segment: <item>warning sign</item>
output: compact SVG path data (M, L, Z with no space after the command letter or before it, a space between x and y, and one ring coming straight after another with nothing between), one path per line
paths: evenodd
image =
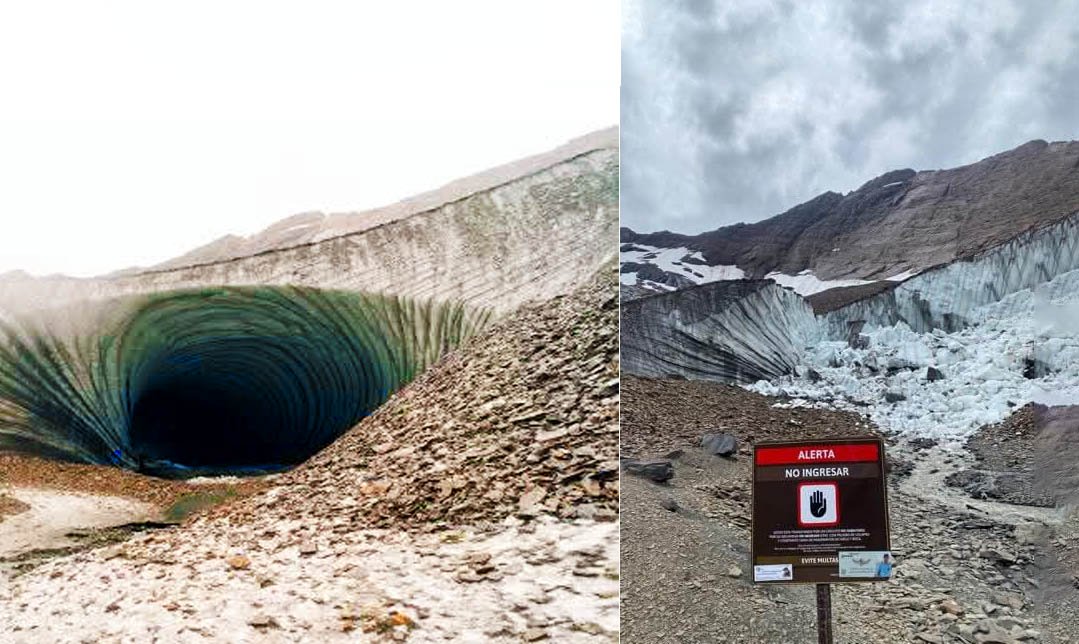
M891 550L885 482L883 441L873 438L803 442L758 443L754 449L752 557L755 583L831 583L843 581L879 581L888 577L879 571L890 568L891 560L882 556Z

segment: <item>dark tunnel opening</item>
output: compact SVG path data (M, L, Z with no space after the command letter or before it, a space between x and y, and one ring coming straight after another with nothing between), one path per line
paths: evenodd
M73 461L115 465L169 478L217 474L256 474L296 466L335 440L441 356L488 323L490 312L453 303L297 287L219 287L158 293L118 303L89 335L64 337L45 328L0 327L0 439L0 445L31 453L58 455Z
M316 335L222 337L199 334L178 353L169 352L143 366L144 380L132 393L127 435L132 457L138 470L161 476L174 477L198 474L255 473L279 470L301 463L361 419L389 395L390 389L382 371L344 335L320 337Z
M130 428L130 439L133 455L142 467L150 467L152 463L172 462L194 467L234 468L269 466L290 463L305 454L275 438L281 431L264 432L278 420L255 400L226 391L216 390L194 383L177 383L174 387L146 392L139 399L133 410Z

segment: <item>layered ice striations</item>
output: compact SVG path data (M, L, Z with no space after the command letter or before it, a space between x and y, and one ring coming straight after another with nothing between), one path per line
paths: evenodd
M732 280L713 283L622 303L621 360L625 372L648 377L676 377L699 380L746 382L774 378L791 372L800 361L806 348L818 339L818 328L811 309L801 297L769 280Z
M821 318L827 335L832 340L846 337L850 323L857 320L866 321L866 328L891 326L902 322L918 333L939 329L952 332L978 322L973 316L976 309L1001 300L1008 295L1043 284L1066 272L1079 268L1079 212L1070 217L1054 225L1027 232L1006 243L972 257L922 272L891 289L826 314Z
M66 317L0 325L0 448L79 462L108 463L159 475L184 476L194 473L240 473L292 466L326 446L445 353L483 328L491 317L488 310L426 300L295 287L221 287L166 292L113 300L78 329L63 328Z

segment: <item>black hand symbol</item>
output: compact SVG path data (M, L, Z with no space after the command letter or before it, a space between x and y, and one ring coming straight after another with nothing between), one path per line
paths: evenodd
M810 511L813 516L817 518L823 517L827 510L827 502L822 492L819 490L811 494L810 499Z

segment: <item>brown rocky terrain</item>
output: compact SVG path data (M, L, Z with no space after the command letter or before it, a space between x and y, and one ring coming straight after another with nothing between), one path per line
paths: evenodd
M1079 486L1079 459L1075 453L1075 439L1079 432L1079 406L1048 407L1037 403L1030 403L1017 410L1002 422L986 426L968 440L966 446L974 457L973 467L950 475L947 482L978 498L1002 499L1013 504L1049 507L1062 507L1074 504Z
M803 438L877 435L869 419L847 412L798 408L782 409L773 407L774 400L736 386L703 381L650 379L627 376L622 383L627 401L623 401L621 451L624 456L664 453L699 441L702 434L721 431L737 435L744 444L759 440L797 440ZM670 413L679 406L684 410L678 413Z
M832 288L810 295L805 298L808 304L812 307L815 314L821 314L840 309L846 305L856 301L871 297L895 287L899 283L885 280L857 286Z
M0 521L6 516L10 516L24 512L30 508L27 504L9 496L0 494Z
M792 275L809 268L822 280L849 278L880 280L910 269L923 269L961 259L1004 242L1027 230L1051 224L1079 211L1079 142L1048 142L1037 140L966 166L944 170L898 170L883 174L844 196L830 191L772 218L750 224L738 224L691 236L664 231L644 234L623 228L620 241L669 248L685 247L702 252L708 265L737 265L750 277L762 277L773 270Z
M625 377L622 383L622 429L624 456L671 459L674 477L664 484L625 474L622 483L622 633L626 642L813 642L815 635L815 602L811 586L764 586L751 584L749 562L751 447L755 440L860 435L877 431L866 417L846 412L778 406L785 402L724 384ZM1077 641L1079 624L1074 615L1079 523L1071 513L973 498L943 484L944 478L973 464L962 452L944 450L927 440L888 441L889 505L896 568L892 579L884 583L833 585L834 634L837 642L1005 643ZM702 433L721 432L736 436L740 446L732 457L711 456L699 447ZM1001 441L1006 433L987 428L987 432Z
M0 452L0 485L112 496L122 496L151 504L163 511L182 496L192 492L192 485L183 481L154 478L110 466L62 462L21 454ZM264 479L255 477L209 483L198 488L203 491L212 492L227 489L237 498L253 493L265 487Z
M0 452L0 581L9 573L22 574L49 560L128 538L135 532L181 522L221 504L234 502L265 488L272 477L193 479L186 481L158 479L110 466L70 463L26 455Z
M539 514L614 520L617 511L618 357L616 273L610 265L576 293L522 310L446 357L321 453L279 480L279 494L229 506L222 511L233 520L244 521L268 511L291 511L297 503L308 516L330 519L346 518L363 527L429 527L477 522L496 522L507 516L533 517ZM312 496L323 500L316 507L307 507Z

